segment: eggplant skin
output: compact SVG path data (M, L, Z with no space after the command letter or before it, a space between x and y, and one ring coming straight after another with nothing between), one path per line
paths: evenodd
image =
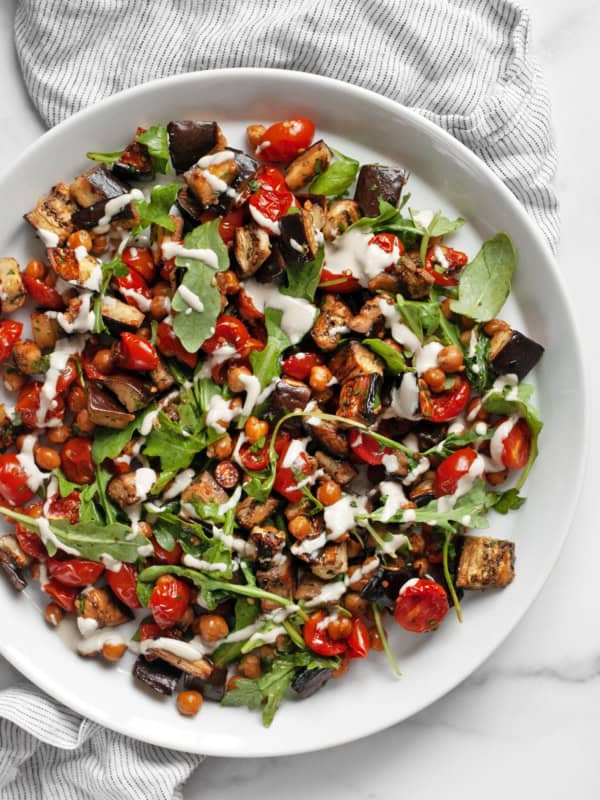
M403 585L409 580L418 576L418 571L409 566L397 568L389 568L381 567L374 573L365 587L360 594L362 599L372 602L384 607L393 607L400 591Z
M187 186L183 186L179 191L176 198L176 204L183 217L186 227L196 227L201 221L201 217L203 213L203 206L193 193Z
M215 702L220 702L224 696L226 691L226 684L228 671L226 667L215 666L209 676L203 679L189 674L184 674L184 688L199 691L205 700L209 700Z
M298 673L294 679L291 685L292 690L296 693L299 699L306 699L310 697L323 687L332 676L333 670L325 668L315 668L311 669L305 669Z
M358 202L363 215L369 217L377 217L379 213L379 200L381 199L396 207L400 200L402 189L408 177L406 170L390 167L382 166L375 164L362 165L359 175L354 199Z
M168 123L167 129L171 161L176 172L183 173L199 160L202 156L206 155L217 146L219 139L219 125L214 121L210 122L185 120L183 121L172 121Z
M510 339L507 343L492 360L491 364L496 374L516 374L519 380L523 380L538 362L544 353L544 347L518 331L513 331Z
M133 673L134 677L146 684L150 689L156 693L164 695L172 695L176 688L181 675L181 671L169 664L159 659L149 662L143 656L139 656L135 662L133 668Z

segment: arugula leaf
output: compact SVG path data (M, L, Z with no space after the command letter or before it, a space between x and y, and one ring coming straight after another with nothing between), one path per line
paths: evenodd
M117 521L117 509L107 495L107 486L113 476L103 465L98 465L96 472L96 483L98 495L98 501L103 511L106 525L109 525Z
M134 235L139 233L152 224L155 224L171 232L175 230L175 223L169 216L169 212L174 203L178 192L181 187L179 184L157 185L151 191L151 195L150 202L135 200L131 203L139 213L141 218L140 222L133 231Z
M212 335L221 307L221 297L217 287L213 282L215 270L202 261L183 256L178 256L175 263L186 270L181 284L198 297L204 307L201 313L187 304L178 291L174 296L172 302L172 307L176 314L173 321L173 330L187 351L193 353L197 352L206 339ZM185 247L189 249L205 249L214 251L218 260L218 271L226 270L230 264L227 248L219 234L219 218L195 228L185 238Z
M134 563L139 557L138 548L149 545L147 538L141 534L133 534L130 526L119 523L100 525L96 522L81 522L73 524L67 519L49 519L49 528L59 542L78 551L82 558L97 561L101 560L100 556L105 553L117 560L128 563ZM36 520L13 509L0 507L2 514L21 523L25 528L39 535L39 530ZM49 538L46 542L46 547L50 555L54 555L57 549L56 544Z
M416 216L418 212L412 209L408 209L412 220L416 227L418 232L422 237L420 248L420 259L424 264L430 239L436 237L440 237L455 231L464 224L464 219L459 217L455 221L441 215L441 211L436 212L430 222L427 226L423 225Z
M423 342L425 338L433 336L439 330L441 313L439 302L436 300L425 301L407 300L400 294L396 296L396 305L402 317L404 324Z
M96 464L101 464L105 458L114 459L119 455L125 446L132 438L135 432L139 430L147 414L155 410L157 404L152 404L143 410L123 429L118 430L100 427L94 432L94 440L92 448L92 455Z
M388 371L392 374L397 374L409 371L414 371L414 368L407 365L405 360L403 354L388 343L379 339L366 339L361 343L381 357L385 362Z
M497 499L494 505L494 509L499 513L505 515L510 511L519 509L526 502L526 498L519 495L519 491L516 487L497 494Z
M331 148L337 159L323 172L316 177L310 185L309 192L313 194L324 195L328 197L341 195L351 186L355 179L360 166L358 161L346 156L335 149Z
M313 303L316 291L319 285L324 256L324 246L320 244L315 259L302 264L288 264L286 271L287 286L279 289L280 293L286 295L306 300Z
M105 152L90 152L86 153L86 157L91 160L107 164L109 166L113 165L120 158L123 153L123 149L119 151Z
M206 435L199 433L184 435L182 427L179 423L170 419L161 411L158 416L159 426L153 427L144 448L144 455L151 457L155 456L159 457L161 464L161 470L169 472L177 472L190 466L196 454L202 451L206 446Z
M281 327L282 311L274 308L267 308L265 312L265 321L267 333L267 343L262 351L253 351L250 355L250 361L254 374L259 380L262 389L266 388L274 378L278 377L281 373L280 358L283 352L291 345L291 341Z
M153 157L156 170L165 174L169 171L170 157L167 128L164 126L151 126L144 132L137 136L136 141L147 146L149 154Z
M473 329L471 336L476 338L470 355L471 346L463 347L464 355L464 363L467 377L472 389L479 394L484 394L493 381L493 376L489 364L490 341L486 336L480 335L476 329Z
M474 442L490 439L494 432L489 430L483 435L478 434L473 430L468 430L461 434L450 434L444 439L421 454L425 457L431 455L440 455L444 457L459 449L468 446Z
M503 231L483 243L477 255L461 272L458 289L458 300L452 300L451 308L455 313L463 315L479 322L486 322L496 317L508 297L516 261L516 252L510 237Z
M136 588L136 593L140 602L143 607L149 607L150 600L154 587L153 583L146 583L139 580L138 577ZM153 622L153 618L151 621Z

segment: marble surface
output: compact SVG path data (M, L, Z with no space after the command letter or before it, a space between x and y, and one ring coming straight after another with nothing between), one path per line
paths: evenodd
M593 423L590 461L581 498L568 543L548 582L526 617L491 658L455 691L407 722L363 741L317 754L265 760L207 759L187 784L184 793L186 800L202 797L232 800L242 794L247 798L272 797L276 788L290 800L311 797L381 800L400 795L467 800L533 796L552 800L571 795L586 800L600 796L600 771L597 750L600 739L600 598L594 564L600 561L596 481L600 474L595 458L600 439L597 424ZM597 267L588 232L596 230L600 197L598 141L600 110L593 90L600 63L597 34L600 29L600 3L596 0L529 0L534 26L534 42L549 84L560 151L560 163L557 184L562 206L561 264L567 276L584 343L592 405L600 390L600 342L593 277ZM44 131L22 85L12 41L12 21L16 0L0 2L0 122L3 163L7 162ZM0 657L0 689L17 679L17 675ZM579 454L567 453L562 469Z

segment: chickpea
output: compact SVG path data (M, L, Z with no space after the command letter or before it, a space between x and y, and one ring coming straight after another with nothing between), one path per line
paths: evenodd
M486 473L486 478L487 482L494 486L498 485L502 483L507 479L508 475L508 470L501 470L503 471L492 472Z
M426 382L432 391L436 393L442 392L445 387L446 375L441 369L433 367L425 371L423 376Z
M87 407L87 397L83 388L78 385L73 385L70 390L67 399L67 405L69 410L74 413L78 413Z
M58 626L63 618L64 614L62 609L54 602L50 602L46 607L44 612L44 616L47 623L54 627Z
M254 444L264 437L266 437L269 431L269 425L267 421L261 420L254 416L250 416L247 421L244 428L244 432L247 439L250 444Z
M437 360L439 368L447 373L459 372L464 364L464 360L462 351L457 345L450 345L443 348L439 351Z
M40 562L34 561L31 566L30 571L31 578L35 581L39 581L40 577Z
M35 460L40 469L47 470L52 470L61 466L61 459L59 454L55 449L48 447L39 447L35 449L34 454Z
M94 255L98 256L104 254L108 248L109 241L107 236L103 235L94 235L92 238L92 246L90 252Z
M484 333L488 336L491 337L500 332L510 331L510 327L505 321L498 319L493 319L485 324L483 328Z
M43 279L46 273L47 269L46 265L41 261L37 259L33 259L28 262L25 269L25 273L29 278L34 279Z
M383 641L381 637L376 628L369 629L370 648L374 650L380 652L384 650Z
M107 347L102 349L98 350L94 356L92 363L95 368L104 374L109 374L113 372L115 365L115 357L113 351Z
M332 372L326 367L321 365L317 365L312 367L309 378L309 384L314 391L324 391L333 377Z
M121 659L127 650L127 645L124 643L117 643L105 642L102 648L102 654L105 659L111 661L117 661Z
M4 385L7 391L12 392L18 392L25 384L27 380L25 376L18 372L14 366L10 364L6 364L3 368L2 376Z
M332 672L332 678L339 678L346 674L349 668L350 664L350 658L346 656L341 658L340 666L336 670Z
M241 392L245 390L245 386L241 379L244 376L249 376L253 373L246 366L236 366L234 365L229 368L227 372L227 385L230 391L236 393Z
M347 592L343 601L344 607L354 615L365 615L369 608L368 601L364 600L358 593L352 592Z
M89 412L85 408L78 412L76 418L75 423L77 427L81 433L90 433L94 431L96 426L90 418Z
M475 326L475 322L472 318L465 316L460 316L460 322L462 327L464 331L469 331Z
M159 281L153 286L151 290L154 297L169 297L171 289L168 283L163 281Z
M136 528L137 532L146 537L146 538L150 538L153 533L151 525L146 521L141 521L137 523Z
M259 648L258 653L262 659L269 659L274 657L275 653L274 648L269 645L264 645Z
M293 519L288 524L288 529L291 535L300 540L307 538L313 533L309 518L303 515L299 515Z
M244 656L239 663L239 669L243 676L251 679L260 677L262 671L260 657L255 654L251 653Z
M465 330L461 332L460 336L460 340L463 346L468 347L470 343L471 339L471 331L469 330Z
M92 238L88 231L81 229L76 231L69 236L67 241L68 247L74 250L78 247L84 247L88 252L92 250L93 245Z
M445 298L441 304L441 309L443 314L445 318L449 320L453 318L453 313L451 309L451 298Z
M229 632L229 628L226 621L222 616L215 614L207 614L200 617L198 626L201 638L205 641L209 643L215 642L227 636Z
M362 550L362 546L357 540L350 538L347 542L347 553L348 559L353 559L357 557Z
M244 675L240 674L233 674L228 680L226 686L226 691L232 691L237 688L237 684L239 680L244 678Z
M339 616L329 622L327 628L327 632L331 639L337 641L347 639L352 631L352 622L350 618L345 616Z
M215 458L219 460L223 460L229 458L233 451L233 444L231 436L229 434L225 434L208 446L207 451L208 458Z
M59 425L61 426L53 427L48 429L47 436L48 440L54 444L61 444L68 440L72 436L72 432L69 426L63 425Z
M246 132L249 144L252 148L256 148L259 143L261 138L266 131L265 126L259 124L255 124L247 127Z
M286 650L288 639L287 635L281 633L276 639L275 646L278 652L283 652Z
M200 711L203 701L203 697L200 692L193 690L187 690L179 693L177 699L177 707L180 713L184 716L193 717Z
M321 483L317 490L317 499L325 506L330 506L340 500L342 493L340 485L336 482L332 480L326 480Z
M168 315L170 308L170 304L168 298L164 296L154 296L151 301L149 312L152 319L159 321L163 319Z

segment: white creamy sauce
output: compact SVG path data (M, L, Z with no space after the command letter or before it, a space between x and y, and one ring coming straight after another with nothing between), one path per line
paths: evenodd
M92 294L89 292L83 292L79 294L80 305L76 316L72 321L68 319L65 313L61 312L55 312L57 321L62 329L68 333L81 333L90 332L93 328L95 320L95 315L91 307ZM53 315L52 312L46 312L48 316Z
M400 464L397 456L393 453L386 453L382 459L382 464L388 473L393 473L398 471Z
M259 143L255 149L255 154L259 156L262 151L271 146L271 142L267 140L266 141Z
M483 458L478 454L471 464L467 473L459 478L454 493L439 498L437 502L438 511L441 513L446 513L453 509L458 499L470 491L475 481L482 476L485 468L485 463Z
M48 542L56 546L56 548L61 550L66 553L76 556L80 555L79 551L65 544L63 544L53 532L50 527L50 521L44 517L35 519L42 542L46 545Z
M148 639L141 642L139 646L140 653L144 654L152 650L163 650L173 654L177 657L193 662L201 659L212 651L211 647L206 646L198 636L187 642L167 637L160 637L156 639Z
M349 576L349 587L359 583L363 578L369 575L377 569L380 562L377 557L372 557L364 562L362 565Z
M100 652L105 644L117 645L126 644L125 640L119 632L111 628L104 628L89 635L77 643L77 651L82 655L91 655Z
M409 433L403 438L402 443L404 446L417 453L419 449L419 444L417 436L413 433Z
M195 557L189 554L185 554L183 558L183 562L186 566L203 571L216 572L225 572L230 569L229 565L223 562L209 562Z
M276 626L269 630L265 631L258 631L252 635L248 641L248 645L255 644L270 644L275 642L280 635L288 635L284 626Z
M120 213L130 204L132 200L145 200L143 192L138 189L132 189L131 191L115 198L108 200L105 205L104 214L99 220L96 228L94 228L94 232L101 233L106 233L109 226L114 216Z
M305 252L303 247L298 241L293 238L290 238L289 243L293 250L297 251L297 252L301 253Z
M287 468L291 468L295 466L298 461L306 452L307 439L293 439L289 445L282 462L282 467Z
M76 259L80 268L80 276L83 280L69 282L83 287L91 291L99 291L101 286L103 276L102 267L102 262L98 259L90 255L85 247L81 245L74 249ZM89 270L89 274L84 277L81 268L87 271Z
M232 345L225 345L218 348L206 358L199 371L197 374L197 378L210 378L212 374L212 369L237 355L237 351Z
M280 222L272 220L262 213L253 205L249 205L250 213L256 223L261 227L265 229L270 233L277 236L280 236Z
M241 538L226 534L220 529L213 525L213 537L220 540L226 546L239 553L245 558L252 559L256 558L256 548L253 543L245 541Z
M408 523L412 523L416 521L416 509L412 508L408 508L403 510L403 522Z
M177 474L162 496L163 500L170 500L175 498L191 485L194 477L194 470L190 468L191 469L186 469Z
M139 503L143 503L147 498L149 492L157 479L157 473L152 469L147 467L143 467L135 471L135 489L138 500Z
M357 516L366 513L366 509L367 497L345 494L337 501L324 509L324 520L329 533L328 540L335 541L358 525Z
M36 424L40 427L44 427L47 414L57 394L56 388L58 380L70 357L83 351L85 344L83 337L59 339L56 344L54 350L50 356L50 364L40 394L39 406L36 415Z
M18 461L26 473L27 476L26 485L32 492L36 493L49 474L40 470L37 465L34 458L34 449L37 439L35 435L29 434L24 438L21 450L16 456Z
M90 636L98 630L98 623L96 619L92 618L86 618L78 615L77 620L77 626L80 633L84 638L88 638Z
M483 436L487 433L488 427L486 423L481 421L479 422L478 422L474 425L474 429L475 433L479 436Z
M306 300L281 294L275 286L260 283L253 278L244 283L243 288L252 301L257 311L264 313L266 308L272 308L282 311L281 327L290 339L292 344L297 344L312 326L318 312L315 306Z
M308 475L297 483L295 485L295 489L301 489L306 486L312 486L319 479L325 475L325 471L322 469L317 469L312 474Z
M244 404L241 410L241 416L249 416L252 412L253 408L257 404L259 396L261 392L261 385L259 380L256 376L243 374L238 377L246 392L246 396Z
M415 364L417 372L420 375L432 368L436 368L438 365L438 354L443 349L443 345L441 343L433 341L418 348L415 355Z
M46 248L53 248L58 247L60 241L59 237L56 233L42 228L38 228L37 233L40 239L43 243Z
M490 454L493 461L504 468L502 460L503 446L505 440L519 420L519 415L513 415L499 425L496 429L490 441Z
M417 379L414 373L407 372L403 375L400 386L393 386L391 390L390 399L390 405L385 410L381 416L382 418L397 417L404 419L413 420L420 418L419 409L419 393Z
M201 261L216 271L218 268L218 258L216 252L210 249L200 248L187 248L181 243L171 241L167 241L162 243L162 254L164 259L168 259L180 257L193 259Z
M361 286L366 287L371 279L377 276L389 266L396 263L401 255L396 244L391 253L386 252L375 243L370 243L373 237L372 230L361 228L352 228L332 241L325 243L325 257L324 262L330 272L337 275L350 274L357 279Z
M392 481L384 481L379 484L379 489L382 496L385 496L385 502L383 507L380 512L380 518L382 522L387 522L408 502L402 487L399 483Z
M380 310L384 316L386 327L389 327L393 339L399 344L411 352L415 353L420 348L421 343L418 337L403 323L402 318L394 303L387 302L385 298L380 298L378 302Z
M509 373L498 377L491 388L483 398L483 405L490 395L497 393L503 394L507 400L518 400L518 393L517 389L519 381L517 375L512 373ZM508 392L504 394L505 388L509 388Z
M471 524L471 515L467 514L462 517L461 518L461 524L467 527Z
M430 466L430 461L426 458L421 458L417 463L415 467L411 470L409 472L403 480L402 483L406 486L410 485L416 481L418 477L419 477L428 470Z
M379 547L378 550L383 553L394 557L398 549L405 547L408 543L408 538L403 533L392 535L384 541L383 547Z
M233 493L227 501L219 505L218 510L219 516L224 516L228 512L233 509L237 506L240 500L242 491L242 486L238 485Z
M466 417L466 421L470 422L474 421L477 416L482 408L482 404L480 399L477 399L473 405L472 409L469 412Z
M157 408L147 413L144 417L139 430L141 435L144 437L149 435L153 429L154 423L158 416L160 409Z
M442 247L437 244L434 248L434 255L435 259L440 266L446 271L450 268L450 264L448 260L445 255L444 251Z
M100 556L100 559L104 565L107 570L113 572L119 572L122 567L122 562L114 558L109 554L103 552Z
M330 623L338 619L341 615L337 611L333 613L324 617L321 621L317 623L316 630L322 631L326 629Z
M127 288L119 287L120 294L127 299L132 300L134 305L141 311L145 313L148 312L151 306L151 299L146 297L139 292L132 288Z
M415 585L416 585L419 580L419 578L412 578L410 579L404 583L400 590L399 595L401 595L405 593L409 588Z
M310 554L324 547L327 542L327 536L325 532L323 532L316 537L307 538L299 542L292 544L290 549L293 554L297 556Z
M425 228L428 228L432 221L435 215L433 211L429 209L423 209L412 214L413 220L417 223L421 225Z
M325 584L320 593L305 604L307 608L313 608L318 606L337 603L341 597L345 594L348 584L348 580L346 576L344 579Z
M191 309L199 313L204 312L204 305L198 296L187 287L182 284L177 288L177 292L182 299L188 306Z
M231 160L235 160L235 154L229 150L224 150L203 156L194 164L201 169L208 169L208 168Z
M230 422L241 414L241 409L232 407L230 401L225 399L220 395L215 395L210 399L206 413L206 425L211 428L220 433L225 433Z
M448 435L453 434L460 434L464 433L467 427L466 421L464 416L465 415L461 413L456 419L452 421L448 428Z

